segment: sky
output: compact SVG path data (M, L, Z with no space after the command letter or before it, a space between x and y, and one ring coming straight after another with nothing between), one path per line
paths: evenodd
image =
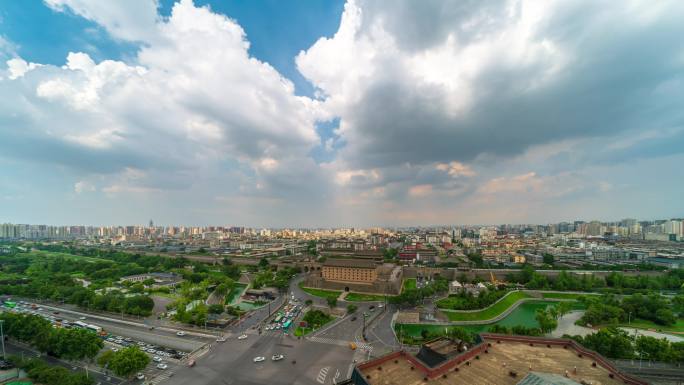
M125 225L134 224L240 225L254 227L342 227L522 223L549 223L576 220L652 219L684 216L684 38L684 5L681 1L521 0L500 1L258 0L125 0L106 2L95 0L0 0L0 222L43 224Z

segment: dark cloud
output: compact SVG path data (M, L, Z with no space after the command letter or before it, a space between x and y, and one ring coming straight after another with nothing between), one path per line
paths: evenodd
M473 81L474 103L467 110L454 116L445 104L452 91L441 86L418 83L395 67L370 83L358 101L346 109L343 120L351 128L343 134L350 145L342 151L343 158L354 168L390 167L403 162L422 164L428 162L457 160L470 162L483 153L506 157L519 155L532 146L570 138L593 137L611 137L620 132L647 130L682 125L684 88L659 91L663 84L680 79L684 68L684 41L678 37L684 35L683 7L675 4L673 11L660 14L657 21L643 22L634 20L644 15L624 13L605 2L583 4L585 8L558 9L531 39L538 41L551 40L567 57L562 69L543 82L544 70L551 64L542 60L532 64L490 63ZM428 29L420 23L421 17L439 12L444 5L440 2L401 4L382 14L385 25L400 25L408 20L407 31ZM425 39L409 43L415 48L429 49L445 42L447 34L470 18L460 14L452 19L431 19L433 37L410 32ZM476 20L493 9L470 5L457 12L469 12ZM496 29L502 6L490 14ZM399 41L405 40L399 27L390 30ZM420 8L422 12L409 12L407 8Z

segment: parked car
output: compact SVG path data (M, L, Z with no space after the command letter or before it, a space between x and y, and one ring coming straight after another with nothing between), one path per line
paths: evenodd
M257 356L259 357L256 357L252 360L256 363L265 361L265 357L261 356Z
M168 365L164 363L159 363L156 367L161 370L164 370L168 368Z
M142 373L137 373L136 378L139 380L144 380L145 378L144 374Z
M280 354L276 354L278 355L273 355L272 357L272 361L278 361L284 359L284 355Z
M236 339L241 340L248 338L249 337L245 334L241 335Z
M186 334L186 333L182 331L179 331L175 334L178 336L185 336Z

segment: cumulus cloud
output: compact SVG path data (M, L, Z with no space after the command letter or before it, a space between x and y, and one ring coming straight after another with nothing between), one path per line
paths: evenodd
M327 110L340 118L339 139L346 144L334 162L341 170L351 170L368 188L391 187L403 176L414 179L438 176L424 171L432 165L453 177L468 177L470 185L433 184L423 180L403 185L399 191L424 192L429 184L434 191L506 192L543 191L550 180L562 180L570 170L595 165L608 143L648 130L663 131L684 121L678 101L684 97L682 85L684 41L673 37L684 33L680 20L684 15L684 7L679 2L666 2L656 5L646 1L632 1L622 8L609 1L547 2L516 0L500 2L427 1L423 2L397 1L390 7L381 2L369 0L349 0L346 5L337 34L323 38L297 56L297 67L317 88ZM517 166L538 148L569 141L579 145L564 149L571 159L556 159L561 152L537 159L522 170L506 166L514 159ZM681 154L684 142L678 140L668 147ZM361 177L371 171L380 176L372 183ZM609 162L617 162L620 150L603 157ZM633 155L641 144L631 143L627 152ZM663 156L657 144L650 156ZM540 175L531 170L540 169L557 173ZM588 143L591 149L581 150Z
M321 38L294 58L299 71L317 88L314 97L296 96L293 84L268 63L249 55L250 43L237 21L187 0L176 2L169 17L160 17L156 0L101 2L85 0L46 0L47 5L59 12L70 12L98 23L114 38L138 43L139 51L125 61L95 60L86 53L70 52L62 67L30 63L12 53L0 80L0 98L14 103L0 103L0 157L70 170L76 194L98 187L112 202L122 196L161 196L181 202L201 196L190 217L260 218L268 225L274 215L303 224L393 224L474 222L499 216L502 221L548 212L550 217L572 212L572 207L589 207L585 197L612 193L628 179L630 162L681 156L684 145L684 41L678 37L683 34L684 5L676 1L630 1L619 6L609 1L406 1L348 0L336 34ZM331 137L320 138L316 123L340 120ZM319 164L312 159L312 149L320 147L332 159ZM550 206L562 202L567 212ZM221 210L204 202L220 202ZM507 206L522 207L517 213Z
M40 65L36 63L30 63L20 58L16 57L11 59L6 62L8 69L8 79L13 80L23 76L29 71L33 70Z
M61 12L70 11L78 15L102 25L113 37L124 40L139 41L150 41L156 37L156 27L159 16L157 12L159 5L157 0L129 0L107 1L73 0L44 0L47 5L53 9Z
M156 2L139 2L142 8L155 10L155 18L137 14L138 5L120 3L106 5L85 1L50 1L51 6L71 11L100 23L118 38L144 41L133 63L110 60L95 62L87 53L71 52L62 67L42 66L16 58L8 62L9 79L0 82L0 93L19 101L0 112L6 122L0 129L7 139L0 144L4 155L76 168L93 176L111 174L121 182L103 188L106 193L155 191L178 185L177 180L185 177L187 183L197 182L199 178L213 178L221 164L231 163L245 174L251 185L277 185L282 182L274 171L278 166L305 163L306 153L320 141L315 129L316 101L294 95L294 85L271 66L250 56L244 30L233 20L186 0L176 3L167 21L156 16ZM137 186L129 173L133 169L156 175L144 186Z

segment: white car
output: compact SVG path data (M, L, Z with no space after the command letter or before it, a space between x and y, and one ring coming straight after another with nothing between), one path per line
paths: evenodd
M182 331L179 331L175 334L178 336L185 336L186 333Z
M84 316L79 317L80 320L86 320L86 317Z
M144 380L145 378L144 374L142 373L137 373L136 378L139 380Z
M284 355L280 354L276 355L273 355L272 357L272 361L278 361L284 359Z
M216 342L225 342L226 340L226 338L224 337L218 337L216 340Z
M245 334L241 335L237 338L239 340L243 340L248 338L249 337Z
M168 368L168 365L164 363L159 363L156 367L161 370L164 370Z
M265 361L265 357L261 356L257 356L259 357L256 357L252 360L256 363Z
M158 362L162 362L162 358L158 356L154 356L153 359L153 361Z

